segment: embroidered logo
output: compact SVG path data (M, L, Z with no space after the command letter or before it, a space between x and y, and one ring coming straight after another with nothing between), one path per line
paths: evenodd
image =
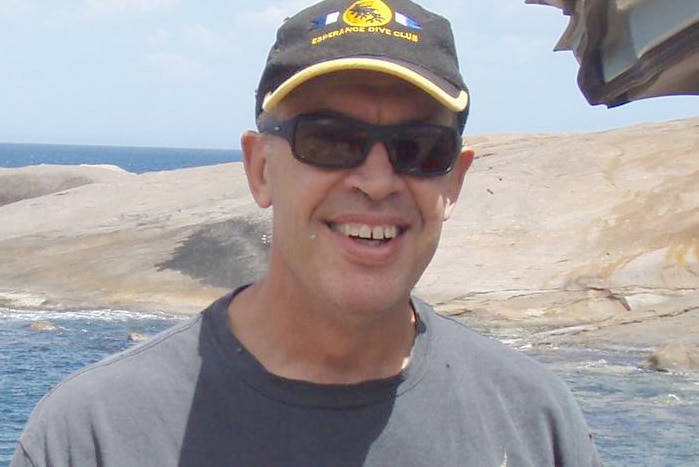
M339 38L349 34L381 34L415 43L421 41L418 33L422 28L418 21L407 15L393 10L386 1L378 0L358 0L351 5L344 12L338 11L331 12L313 21L312 30L318 30L337 25L338 28L313 38L311 44L316 45L331 39Z
M393 18L393 13L386 3L380 0L360 0L355 3L346 10L343 16L344 22L351 26L367 27L376 26L386 26Z

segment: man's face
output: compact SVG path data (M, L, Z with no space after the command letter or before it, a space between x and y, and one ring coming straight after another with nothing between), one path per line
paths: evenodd
M332 308L362 313L385 312L409 306L409 294L434 254L440 235L443 221L447 218L458 195L463 177L472 159L472 151L464 150L451 173L439 177L419 178L394 172L383 143L375 144L364 162L356 168L339 170L320 169L301 162L293 157L289 143L278 136L251 134L243 138L248 174L254 196L261 207L273 206L273 238L268 281L298 299L302 306ZM299 115L317 112L339 114L372 124L429 123L455 126L455 115L409 84L391 77L367 72L343 72L316 79L296 90L281 103L275 113L277 120L284 121ZM257 165L250 162L252 157L264 162Z

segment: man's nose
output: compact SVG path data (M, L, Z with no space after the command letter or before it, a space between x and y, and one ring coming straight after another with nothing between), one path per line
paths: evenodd
M351 170L347 178L348 183L354 188L375 200L379 200L387 197L403 188L404 184L402 176L395 171L391 162L387 148L384 143L378 142L373 144L364 162L359 166Z

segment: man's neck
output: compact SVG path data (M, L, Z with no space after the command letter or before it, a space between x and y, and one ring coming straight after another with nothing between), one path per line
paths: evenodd
M407 366L415 335L416 318L407 297L404 305L393 310L372 314L354 313L350 310L331 310L327 307L311 306L292 299L262 280L239 293L228 307L232 331L244 346L269 372L288 379L302 380L322 384L350 384L364 381L388 378L397 374Z

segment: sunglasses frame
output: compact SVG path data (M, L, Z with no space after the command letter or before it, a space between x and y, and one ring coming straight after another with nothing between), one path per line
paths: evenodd
M455 128L444 125L425 123L409 123L390 125L377 125L361 121L342 115L327 113L311 113L309 114L302 114L285 121L280 121L266 115L258 125L258 131L274 134L281 137L289 143L294 157L301 162L320 168L332 170L341 170L354 168L360 166L366 159L372 147L377 143L383 143L387 148L391 165L396 172L418 177L434 177L444 175L451 171L462 148L462 138ZM296 146L296 131L299 123L303 120L315 120L332 119L352 125L368 137L363 143L361 153L363 157L354 164L343 166L318 162L298 153ZM453 138L454 148L448 166L435 171L425 171L418 167L399 167L400 157L394 143L395 136L408 129L417 127L423 129L433 128L443 132L449 132Z

